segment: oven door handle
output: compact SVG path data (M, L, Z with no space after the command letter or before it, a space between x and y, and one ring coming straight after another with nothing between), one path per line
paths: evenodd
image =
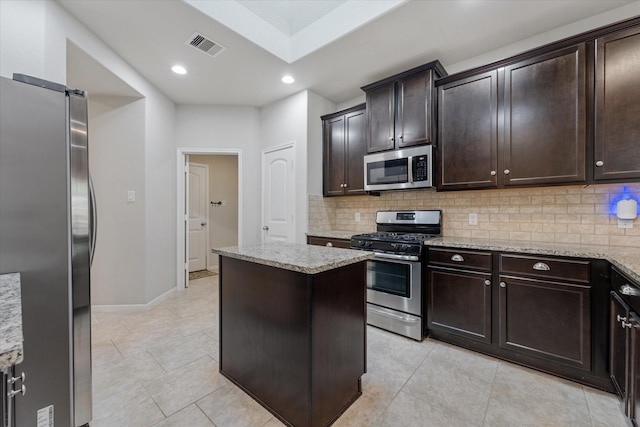
M419 261L419 257L414 255L400 255L384 253L374 252L375 257L377 258L393 260L408 261Z
M410 315L403 315L392 312L389 310L375 308L370 305L368 305L367 309L377 314L389 317L394 319L404 321L402 322L417 323L421 318Z

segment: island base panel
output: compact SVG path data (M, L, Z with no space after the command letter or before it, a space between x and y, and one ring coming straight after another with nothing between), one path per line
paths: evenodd
M364 373L366 340L365 295L365 263L361 262L316 274L310 275L227 257L221 257L220 274L220 372L246 392L286 424L298 427L330 426L361 394L360 377Z

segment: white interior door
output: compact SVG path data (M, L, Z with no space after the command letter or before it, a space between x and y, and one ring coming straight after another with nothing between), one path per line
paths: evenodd
M207 207L208 167L205 165L190 163L188 170L188 256L189 272L202 270L206 269L207 263L207 238L208 228Z
M262 211L263 224L262 242L274 241L295 242L295 236L295 185L294 162L294 144L288 145L268 150L264 150L262 154L262 194L263 198Z

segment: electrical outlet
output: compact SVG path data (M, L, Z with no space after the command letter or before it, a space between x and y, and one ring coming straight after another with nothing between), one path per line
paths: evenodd
M631 219L618 219L618 228L629 229L633 228L633 220Z
M361 216L360 212L356 212L355 215L355 221L358 222L361 220Z
M478 223L478 214L476 213L469 213L469 225L477 225Z

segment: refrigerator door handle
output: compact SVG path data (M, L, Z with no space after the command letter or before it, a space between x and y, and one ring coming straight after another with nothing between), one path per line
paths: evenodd
M90 219L91 223L90 228L90 265L92 265L95 251L97 234L97 208L96 201L95 192L92 180L89 174L89 187L90 209Z

